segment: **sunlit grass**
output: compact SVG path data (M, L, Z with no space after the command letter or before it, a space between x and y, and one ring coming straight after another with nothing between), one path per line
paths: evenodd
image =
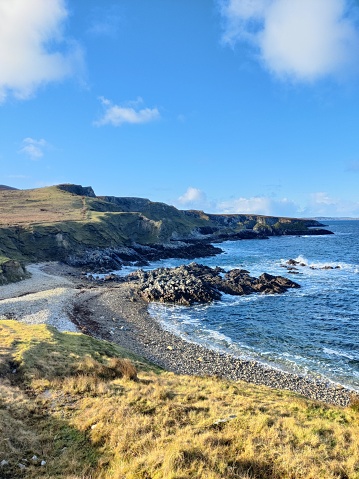
M357 405L342 409L304 399L294 393L215 378L179 376L157 369L114 345L79 334L62 334L45 326L26 326L14 321L0 321L1 368L0 405L0 462L5 459L10 464L0 469L0 477L56 478L77 479L83 478L118 479L253 478L274 479L290 478L359 479L359 417ZM26 465L23 472L18 464ZM31 459L36 454L38 461ZM42 467L41 460L47 461Z

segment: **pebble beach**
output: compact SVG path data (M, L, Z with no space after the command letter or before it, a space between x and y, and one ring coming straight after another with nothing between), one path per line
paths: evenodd
M297 375L269 367L258 362L245 360L228 354L205 348L197 344L185 340L165 330L161 326L147 311L147 304L137 296L134 286L127 283L97 285L80 278L76 270L52 262L40 265L32 265L28 269L32 274L31 278L18 283L0 287L0 317L15 319L31 324L47 323L62 331L80 331L95 337L111 341L152 362L164 369L175 373L205 376L211 375L231 380L243 380L250 383L264 385L277 389L284 389L327 404L347 406L354 397L359 398L358 394L348 389L321 378Z

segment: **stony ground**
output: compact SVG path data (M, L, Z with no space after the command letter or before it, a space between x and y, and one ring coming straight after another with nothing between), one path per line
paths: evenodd
M76 295L75 282L57 274L51 274L45 270L57 269L53 263L40 265L30 265L27 269L32 274L31 278L25 280L0 287L0 315L12 319L17 319L29 324L34 324L47 323L55 327L61 331L78 331L73 323L69 318L69 313L72 309L74 300Z

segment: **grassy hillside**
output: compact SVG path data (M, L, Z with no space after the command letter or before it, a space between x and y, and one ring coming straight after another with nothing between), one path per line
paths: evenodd
M114 345L79 334L61 333L45 325L29 326L13 321L0 321L0 464L1 478L126 479L250 478L255 479L359 479L359 414L357 406L341 409L306 400L292 393L213 378L179 376L159 370Z
M146 245L165 243L179 239L187 241L202 239L213 240L224 239L243 232L271 234L304 233L308 232L308 226L312 226L316 223L301 220L250 215L212 215L197 211L182 211L163 203L154 203L147 199L137 198L96 197L91 187L84 187L77 185L60 185L51 187L29 190L0 190L0 256L22 261L67 260L70 255L80 255L89 251L133 245L135 243Z

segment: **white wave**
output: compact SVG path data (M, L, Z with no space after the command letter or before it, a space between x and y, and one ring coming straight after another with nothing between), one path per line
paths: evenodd
M221 302L218 302L218 307L229 307L237 305L244 302L255 302L261 300L262 300L266 297L264 295L256 294L247 295L239 296L235 296L228 294L222 294Z
M334 235L302 235L301 238L309 238L317 240L320 239L318 240L325 238L327 240L329 238L334 238ZM337 233L336 234L337 236Z
M204 329L203 331L207 336L209 338L217 343L217 342L224 343L228 346L233 344L233 340L228 336L215 330L209 329Z
M350 354L345 352L327 348L323 348L323 352L329 355L333 355L341 357L344 357L352 360L357 359L352 355Z
M330 271L334 269L337 273L340 270L350 272L357 274L359 273L359 268L357 264L347 263L340 261L330 261L310 260L303 255L299 255L293 260L299 264L294 265L303 272L311 270L311 271L320 270ZM280 266L284 266L288 265L288 259L283 259L283 258L279 261ZM324 268L328 268L327 270Z
M301 255L299 255L295 258L294 259L295 261L305 265L305 267L306 265L307 267L309 262L307 258Z

